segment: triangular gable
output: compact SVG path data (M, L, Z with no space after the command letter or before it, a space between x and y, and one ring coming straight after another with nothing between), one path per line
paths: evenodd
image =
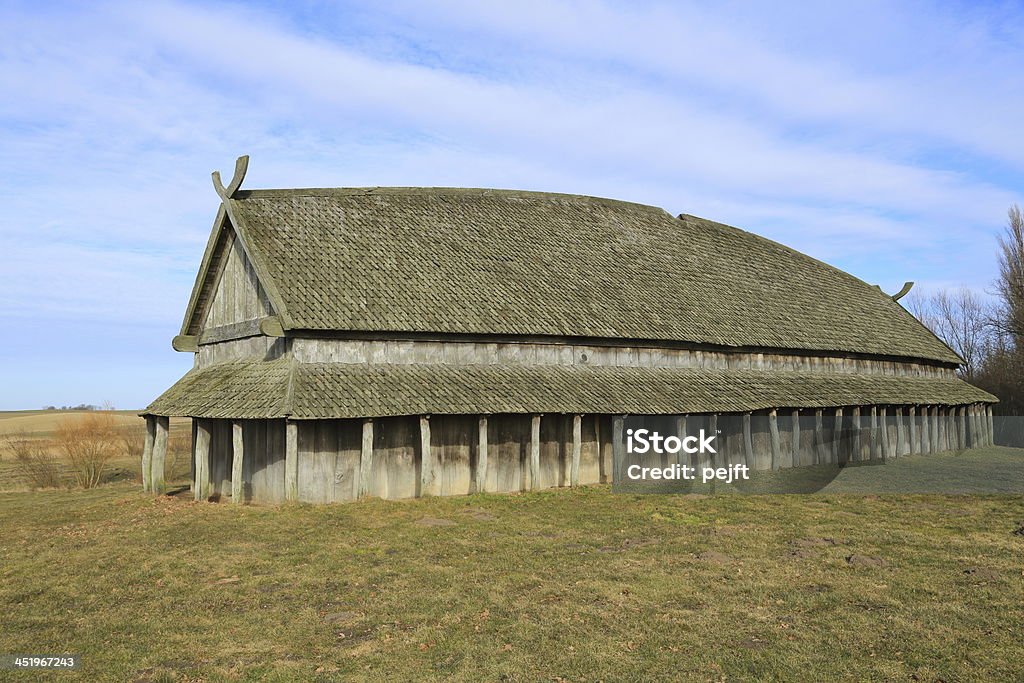
M197 335L205 329L265 318L276 314L267 290L222 204L217 217L193 290L182 328L182 335Z

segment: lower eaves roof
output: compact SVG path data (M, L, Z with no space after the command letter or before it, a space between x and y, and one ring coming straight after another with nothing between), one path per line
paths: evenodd
M329 419L427 414L574 413L629 414L673 414L751 411L772 408L818 408L864 405L962 404L997 401L996 397L957 378L898 377L881 375L675 368L561 366L441 365L367 365L328 363L300 363L287 357L271 361L232 361L189 372L153 402L143 413L157 415L244 419Z

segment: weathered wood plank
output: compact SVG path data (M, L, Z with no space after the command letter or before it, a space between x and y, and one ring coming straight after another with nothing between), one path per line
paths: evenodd
M365 498L369 495L373 483L371 479L374 469L374 418L366 418L362 423L362 441L359 452L359 498Z
M880 410L881 441L880 454L880 458L884 463L892 456L888 424L888 411L886 406L882 406Z
M195 458L195 476L193 484L193 492L195 501L206 501L209 494L209 480L210 452L212 432L210 421L206 419L196 419Z
M750 412L743 413L742 421L744 450L744 462L752 471L755 467L755 459L752 440L752 429L751 422L752 416Z
M994 417L993 410L991 405L987 405L986 408L987 419L989 428L988 432L989 434L989 446L995 446L994 433Z
M420 496L434 495L437 472L431 446L431 433L430 416L420 416L420 453L421 463Z
M771 469L776 470L780 469L781 463L781 452L779 431L777 421L777 410L773 408L769 411L768 416L771 446Z
M621 469L625 463L625 454L624 415L615 415L612 419L612 436L613 484L620 484L624 482L624 473Z
M834 425L832 443L832 457L831 461L838 464L840 461L843 432L843 408L835 408Z
M156 416L151 415L147 415L145 419L145 426L146 430L143 453L142 454L142 469L143 491L148 492L152 491L152 455L155 438L156 424Z
M852 447L851 460L855 462L862 461L862 425L861 406L852 407L851 415L852 425Z
M880 440L879 436L878 415L878 411L877 406L872 405L870 409L870 424L869 447L869 460L880 460L879 447Z
M236 504L240 504L244 502L244 481L243 474L244 452L243 425L239 419L232 422L232 462L231 489L232 503Z
M541 415L533 415L531 421L531 436L529 456L530 468L530 490L536 490L540 488L540 439Z
M791 413L792 444L791 453L792 461L791 466L796 467L801 465L800 450L801 433L800 424L800 411L794 408Z
M909 417L910 449L910 454L920 454L920 449L919 432L916 415L917 407L913 405L908 409Z
M579 478L580 462L582 447L582 416L578 414L573 416L571 463L570 482L573 487L579 486Z
M285 501L296 501L298 498L298 437L297 424L291 420L286 420L285 449Z
M155 421L155 428L153 448L151 459L151 483L152 491L159 494L164 493L166 489L165 476L165 463L168 443L169 429L169 416L156 416Z
M488 465L488 417L485 415L478 418L478 447L476 477L476 492L485 492L487 487Z

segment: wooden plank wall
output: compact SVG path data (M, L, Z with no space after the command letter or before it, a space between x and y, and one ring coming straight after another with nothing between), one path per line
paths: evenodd
M245 321L273 315L270 303L265 291L259 282L251 263L245 255L240 242L232 237L225 246L225 256L216 280L216 287L212 298L206 305L203 329Z

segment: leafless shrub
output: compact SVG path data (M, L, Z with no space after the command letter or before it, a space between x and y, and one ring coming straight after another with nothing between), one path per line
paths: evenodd
M167 470L169 480L178 477L176 476L187 474L191 456L191 438L189 434L173 434L169 436L168 444ZM179 467L183 468L185 472L179 472Z
M17 433L6 436L3 441L4 449L13 456L16 470L21 478L33 489L59 487L62 483L61 468L57 459L53 453L50 442L42 439L34 438L24 433Z
M77 485L84 488L92 488L100 483L110 461L117 456L122 444L114 415L108 412L93 412L78 418L68 419L61 422L56 431L56 443L67 459L72 469Z

